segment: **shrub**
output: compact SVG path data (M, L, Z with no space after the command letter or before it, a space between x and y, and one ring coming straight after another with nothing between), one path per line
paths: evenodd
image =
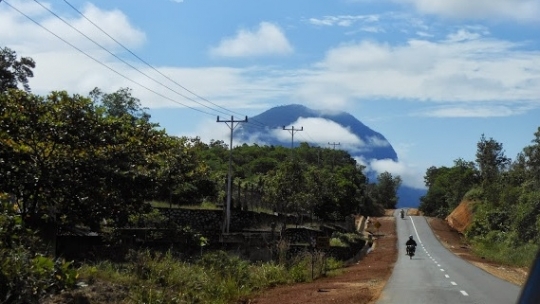
M39 241L31 230L25 229L20 215L13 213L12 208L1 208L0 212L0 303L38 303L46 294L58 292L75 286L78 274L71 264L62 260L55 260L35 252L35 248L41 248Z

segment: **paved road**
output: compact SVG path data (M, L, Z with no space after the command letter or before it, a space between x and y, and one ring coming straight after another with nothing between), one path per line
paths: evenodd
M431 230L425 218L420 216L406 217L401 219L397 210L395 214L397 223L399 256L390 279L384 289L378 304L398 303L404 304L470 303L501 304L516 303L521 289L518 286L497 278L461 259L443 247ZM405 243L409 235L413 235L418 245L415 255L411 261L405 254Z

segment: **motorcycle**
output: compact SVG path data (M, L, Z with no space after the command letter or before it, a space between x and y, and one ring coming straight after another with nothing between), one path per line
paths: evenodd
M415 254L415 246L413 245L407 245L406 250L408 257L409 255L411 260L412 258Z
M404 219L404 212L402 209L400 212L401 219Z

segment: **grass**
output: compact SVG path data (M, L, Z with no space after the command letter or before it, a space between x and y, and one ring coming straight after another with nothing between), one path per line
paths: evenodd
M80 268L81 278L91 284L98 281L109 284L125 286L128 290L126 300L122 303L233 303L245 298L258 291L277 285L310 281L314 278L324 275L329 271L343 266L342 262L329 258L323 259L322 254L316 253L313 257L307 252L280 264L275 262L252 264L235 256L231 256L224 252L215 252L206 254L199 260L190 263L178 260L169 253L163 254L158 254L147 251L130 253L127 263L117 264L110 262L104 262L93 265L86 265Z
M503 264L522 267L530 267L536 256L539 246L538 244L529 243L517 246L510 246L505 242L494 242L491 240L477 238L472 241L473 252L477 255L496 262Z

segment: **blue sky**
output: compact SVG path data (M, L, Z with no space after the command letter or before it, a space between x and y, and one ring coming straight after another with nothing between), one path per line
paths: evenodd
M6 0L0 4L0 45L10 47L20 55L33 57L38 64L30 84L34 93L45 94L53 90L62 90L85 95L96 86L109 93L129 86L160 125L173 135L199 136L204 140L229 138L227 126L215 122L217 114L223 118L253 116L275 106L295 103L326 111L347 111L371 128L383 134L398 152L399 162L360 160L371 168L402 176L404 184L422 188L424 171L431 166L451 166L456 158L474 161L477 143L482 134L503 143L507 156L514 158L532 139L540 123L540 0L220 0L86 1L72 0L38 1ZM303 122L305 129L294 138L327 147L328 142L347 141L350 135L346 129L338 130L321 121ZM49 32L55 34L79 49L75 49ZM25 14L50 32L35 24L21 13ZM105 33L121 43L123 47L110 38Z

